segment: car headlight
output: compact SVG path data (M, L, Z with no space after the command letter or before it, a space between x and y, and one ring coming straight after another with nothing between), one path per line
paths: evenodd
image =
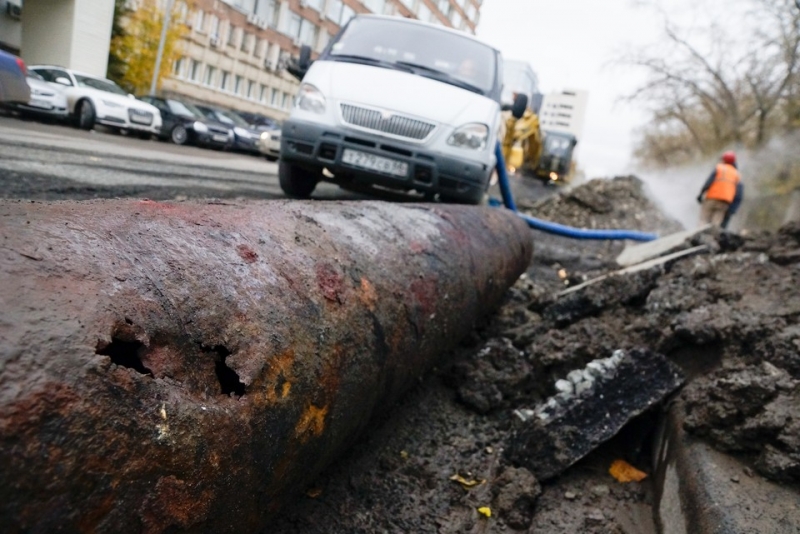
M103 99L102 98L102 103L106 106L110 108L119 108L123 107L122 105L116 102Z
M312 85L304 83L300 86L296 103L296 106L300 109L312 112L318 114L324 114L326 107L326 102L325 98L319 89Z
M44 94L43 92L37 89L32 89L31 92L32 95L37 96Z
M208 132L208 127L203 123L199 121L195 121L193 124L193 128L195 132L203 134Z
M478 123L472 123L463 126L455 130L448 140L448 144L456 147L477 150L485 148L488 140L489 132L488 126Z
M260 136L260 139L263 141L269 141L270 139L270 133L268 132L262 132Z

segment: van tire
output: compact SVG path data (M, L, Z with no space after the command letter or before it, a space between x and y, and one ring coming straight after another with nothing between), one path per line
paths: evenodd
M321 174L280 160L278 172L280 186L283 191L289 198L298 199L308 199L311 195L320 179Z

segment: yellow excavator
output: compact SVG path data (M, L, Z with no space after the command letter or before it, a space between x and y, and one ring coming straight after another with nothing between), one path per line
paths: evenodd
M536 177L551 183L567 183L571 180L574 169L572 158L577 139L572 134L561 132L541 130L539 116L530 108L527 95L515 93L513 105L504 107L505 129L502 145L503 154L509 173L518 172Z

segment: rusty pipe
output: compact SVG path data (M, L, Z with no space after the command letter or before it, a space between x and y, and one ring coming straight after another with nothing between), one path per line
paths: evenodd
M286 499L301 490L364 430L372 416L395 400L466 334L480 316L494 308L528 263L533 243L527 225L512 213L488 208L374 203L261 202L231 205L120 200L52 203L0 202L0 522L12 531L156 532L170 529L211 532L256 531Z

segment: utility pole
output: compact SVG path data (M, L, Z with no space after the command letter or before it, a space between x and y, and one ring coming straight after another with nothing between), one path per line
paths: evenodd
M160 39L150 88L150 94L153 95L156 93L158 76L160 70L167 33L171 20L171 16L174 0L167 0Z

